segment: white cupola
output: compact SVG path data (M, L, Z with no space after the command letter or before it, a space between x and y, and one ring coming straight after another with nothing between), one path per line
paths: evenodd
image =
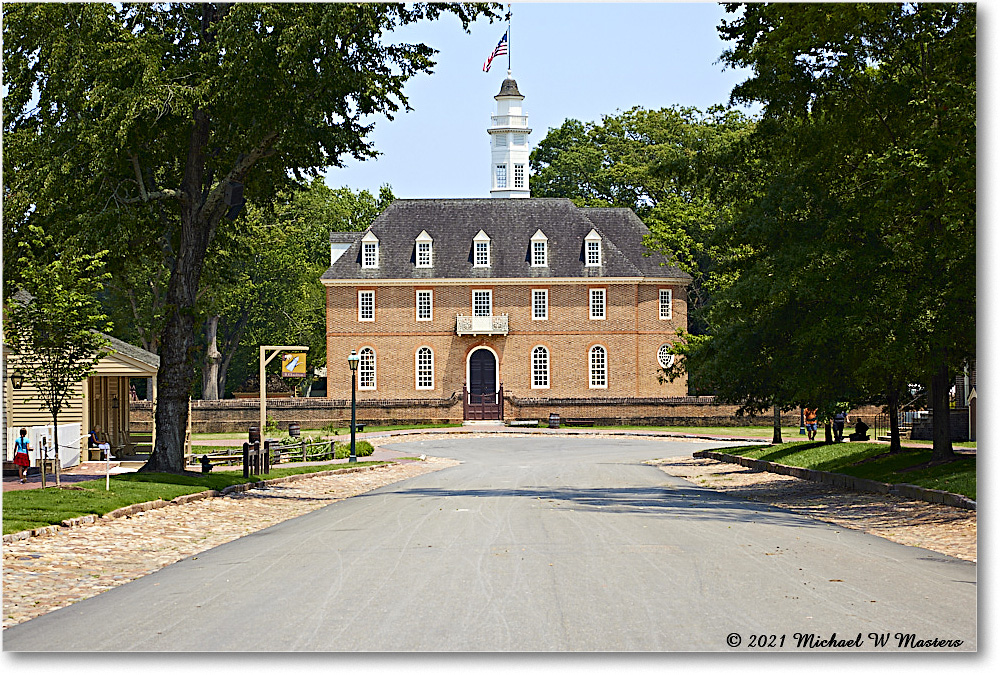
M522 113L522 105L523 97L518 90L516 82L508 69L507 78L503 81L499 94L494 98L497 102L496 112L492 117L492 123L488 130L491 148L491 196L501 198L526 198L530 196L528 171L530 150L528 139L531 130L527 124L527 116Z

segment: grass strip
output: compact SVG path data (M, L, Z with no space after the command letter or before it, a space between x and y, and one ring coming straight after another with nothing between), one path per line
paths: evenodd
M873 443L854 443L827 444L820 442L790 442L766 447L750 446L723 449L728 453L792 466L843 474L886 483L906 483L963 495L971 499L976 500L976 456L961 456L954 461L935 466L913 469L930 461L932 450L921 448L904 448L899 454L889 455L885 444Z
M179 496L210 490L222 490L229 486L305 473L312 473L347 467L341 463L317 466L301 466L271 469L271 473L244 478L241 471L217 471L207 474L128 473L111 476L110 491L105 490L105 479L69 484L69 488L51 487L7 492L3 496L3 534L60 524L64 520L91 514L102 515L123 507L159 499L170 500ZM359 467L377 465L387 462L356 462L350 466Z

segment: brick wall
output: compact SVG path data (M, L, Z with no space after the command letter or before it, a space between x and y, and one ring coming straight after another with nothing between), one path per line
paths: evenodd
M773 419L770 414L753 417L735 417L736 406L715 405L712 397L635 398L606 398L598 399L560 398L544 399L507 396L505 400L505 419L547 419L550 413L560 414L561 418L581 417L595 419L601 424L665 424L695 426L725 426L770 425ZM373 399L358 401L357 416L359 423L408 424L413 423L461 423L463 415L461 395L441 398L379 400ZM351 413L351 399L310 398L268 399L267 415L276 421L280 429L287 430L289 422L298 422L305 428L319 428L331 423L347 427ZM226 399L218 401L192 401L192 430L197 433L222 432L242 432L259 423L258 399ZM131 402L131 427L137 431L149 431L152 427L150 402ZM798 426L798 412L787 412L782 415L783 425Z
M358 390L359 400L407 398L430 399L446 397L463 390L469 353L480 347L490 347L498 357L500 381L508 392L535 397L653 397L686 395L686 379L661 384L657 353L662 344L675 342L677 328L687 326L685 289L657 283L553 283L541 278L538 283L509 284L489 283L462 285L423 284L417 279L410 286L372 285L327 287L328 395L345 399L350 393L350 376L344 363L349 352L370 346L376 353L376 390ZM492 290L494 314L508 314L510 332L505 336L457 336L456 314L471 314L473 290ZM606 347L608 360L608 388L589 389L589 349L597 344ZM531 351L540 345L548 348L550 361L550 388L532 390ZM417 349L428 345L434 352L434 389L417 390L415 386ZM375 322L358 322L358 290L375 290ZM606 288L607 319L590 320L589 288ZM532 289L548 289L549 319L532 320L531 303ZM416 321L416 290L433 291L433 315L430 321ZM672 289L672 316L668 321L659 319L659 288Z

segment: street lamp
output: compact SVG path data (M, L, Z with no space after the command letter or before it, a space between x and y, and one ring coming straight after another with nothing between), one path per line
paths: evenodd
M21 373L12 373L10 377L11 382L13 389L21 389L23 385L24 377Z
M352 374L352 405L351 428L351 439L349 463L357 462L356 451L355 437L356 431L356 374L360 359L355 350L352 351L348 359L349 366Z
M806 433L805 425L804 420L804 407L800 405L800 424L799 435L805 435Z

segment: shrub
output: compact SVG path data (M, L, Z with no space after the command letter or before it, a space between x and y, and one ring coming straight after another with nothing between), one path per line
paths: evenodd
M357 440L355 446L355 452L357 457L365 457L369 456L373 453L374 449L370 442L362 440ZM341 459L350 457L350 442L345 443L337 443L335 446L335 459Z

